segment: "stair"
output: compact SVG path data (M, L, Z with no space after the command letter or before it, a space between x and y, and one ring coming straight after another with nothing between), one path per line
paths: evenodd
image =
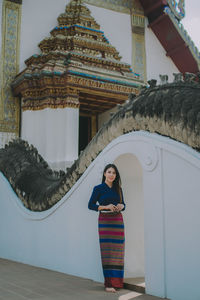
M140 293L145 294L145 278L143 277L138 277L136 278L125 278L124 281L124 288L127 289Z

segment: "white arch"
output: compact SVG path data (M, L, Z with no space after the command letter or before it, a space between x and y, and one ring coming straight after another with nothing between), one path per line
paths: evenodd
M100 281L103 281L102 275L97 230L97 213L87 210L87 204L93 186L101 181L102 172L106 163L117 161L120 156L128 153L135 156L139 161L143 171L144 215L145 280L147 293L158 296L165 297L175 300L200 299L200 292L198 288L198 280L200 276L200 263L199 259L200 247L199 234L200 222L199 213L200 207L199 194L200 154L187 146L165 137L145 132L132 132L116 139L109 144L92 163L81 178L60 202L46 212L31 212L24 208L5 178L1 174L0 181L1 198L0 205L0 257L7 258L34 265L48 268ZM193 286L192 295L189 286Z
M123 191L124 198L126 203L126 209L123 214L124 215L125 231L125 273L124 278L130 278L145 277L144 256L144 208L143 185L143 174L141 165L136 156L130 153L126 153L119 156L114 162L118 168L121 176Z

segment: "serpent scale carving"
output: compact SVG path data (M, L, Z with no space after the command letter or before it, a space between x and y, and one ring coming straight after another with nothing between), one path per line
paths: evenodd
M185 74L184 81L181 74L174 74L175 79L173 83L168 83L166 76L162 77L163 85L156 86L156 80L149 81L149 87L141 90L139 96L131 95L129 99L125 105L119 107L118 112L114 114L108 122L103 126L74 163L70 169L66 173L62 171L58 172L52 171L33 146L22 140L15 140L11 142L4 148L0 150L0 170L8 180L16 193L23 203L29 210L36 211L43 211L48 209L60 200L67 193L80 177L91 163L106 146L114 139L128 132L142 130L170 137L175 140L186 144L198 151L200 150L200 87L198 75L190 74Z

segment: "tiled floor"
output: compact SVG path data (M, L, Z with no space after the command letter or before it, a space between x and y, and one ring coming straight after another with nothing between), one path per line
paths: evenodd
M96 300L101 299L118 300L116 299L125 300L133 299L142 300L159 300L159 298L143 295L127 290L121 290L114 294L106 293L102 284L94 281L65 274L31 266L7 260L0 259L0 300L25 300L29 299L48 300Z

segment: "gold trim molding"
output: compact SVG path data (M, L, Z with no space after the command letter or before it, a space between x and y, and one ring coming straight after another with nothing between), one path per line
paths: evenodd
M13 97L11 89L10 84L14 77L19 71L19 62L20 40L21 14L21 4L15 3L7 0L3 0L2 15L2 39L1 60L0 83L1 81L0 90L0 132L10 132L15 133L17 137L19 134L19 117L20 109L19 98Z

